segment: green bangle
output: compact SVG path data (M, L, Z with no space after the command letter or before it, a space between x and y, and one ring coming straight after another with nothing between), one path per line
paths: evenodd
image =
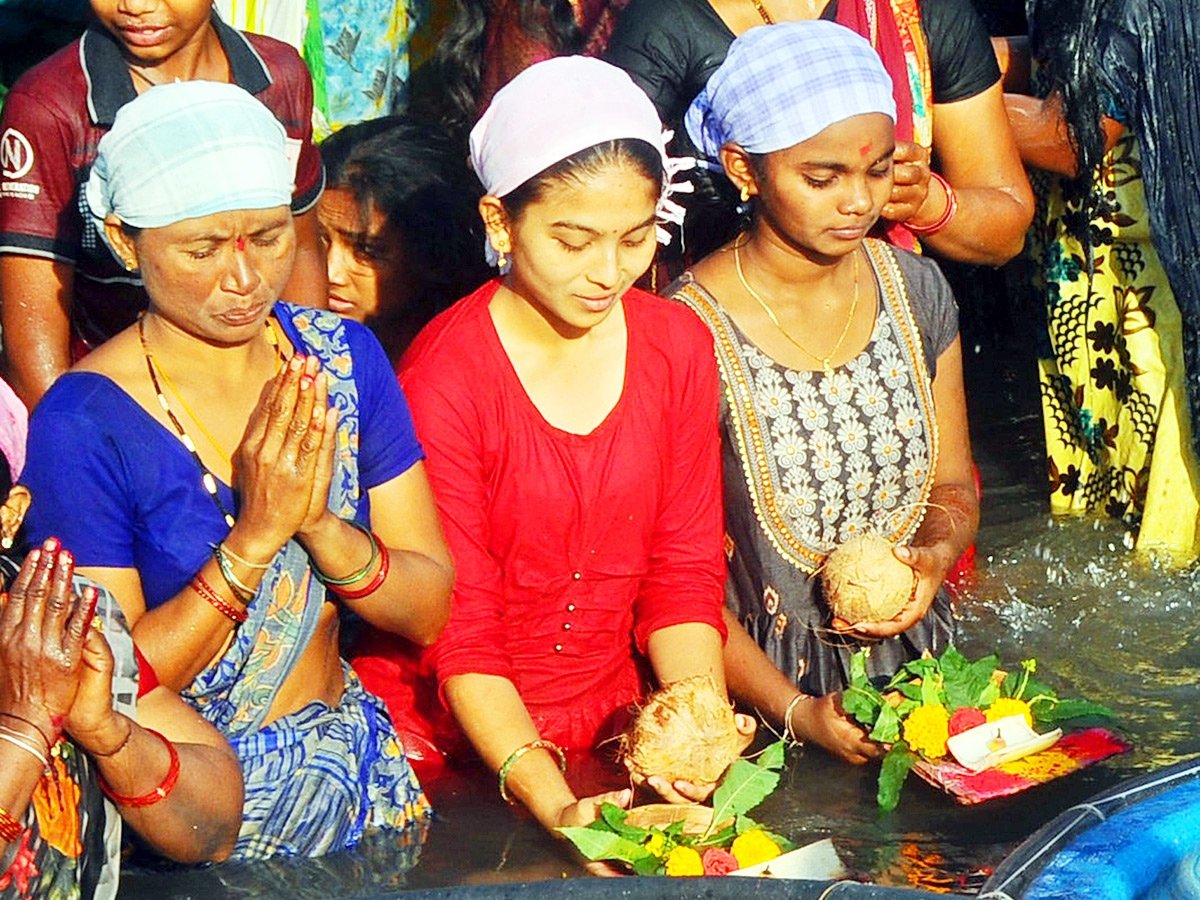
M566 762L565 755L562 749L552 742L541 740L535 740L518 747L506 758L499 770L499 792L502 799L507 803L514 803L513 799L508 793L506 785L508 776L511 770L520 759L529 752L539 749L545 750L557 756L558 763L561 773L566 774Z
M247 605L256 597L256 590L252 589L238 578L232 569L231 563L227 557L222 545L218 544L214 551L214 556L218 564L220 574L230 590L238 600Z
M369 528L349 519L342 519L342 521L366 535L370 541L372 549L370 558L366 565L345 578L336 578L330 577L321 571L313 560L312 564L313 571L322 582L328 585L342 586L351 584L364 578L371 572L379 558L380 546L374 534Z

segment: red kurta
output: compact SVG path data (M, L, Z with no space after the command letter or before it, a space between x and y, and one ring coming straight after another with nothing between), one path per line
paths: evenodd
M452 614L444 634L428 654L441 684L454 674L477 673L506 677L515 684L543 737L569 748L589 747L610 733L613 718L641 695L638 656L655 630L680 623L706 622L722 633L723 572L718 429L718 385L711 338L699 320L684 307L640 291L630 290L623 301L628 333L625 382L618 404L595 430L583 437L553 428L532 404L502 347L487 308L499 282L492 281L435 319L414 342L401 365L401 380L427 455L428 472L457 569Z

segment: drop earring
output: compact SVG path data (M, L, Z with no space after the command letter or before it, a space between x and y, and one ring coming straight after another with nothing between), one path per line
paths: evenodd
M743 185L740 190L740 199L742 203L747 203L750 199L750 192L748 186Z
M510 246L507 239L502 239L497 242L495 249L497 253L497 267L502 274L509 265L509 260L506 254L510 251Z

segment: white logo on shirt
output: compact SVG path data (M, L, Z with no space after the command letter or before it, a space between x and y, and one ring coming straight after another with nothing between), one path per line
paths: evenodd
M19 179L29 172L33 165L34 159L34 154L30 143L22 133L12 128L7 128L0 137L0 175L8 179Z

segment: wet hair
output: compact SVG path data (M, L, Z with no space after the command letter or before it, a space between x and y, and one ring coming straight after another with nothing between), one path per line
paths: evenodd
M452 302L470 292L489 276L482 257L483 235L477 209L480 192L478 184L445 136L397 115L352 125L336 133L320 145L328 187L348 189L359 206L360 222L369 223L372 211L378 211L402 238L406 270L402 276L415 282L414 305L404 311L415 330Z
M487 98L483 97L485 66L490 57L489 33L495 34L497 43L503 43L505 36L516 30L529 41L547 47L552 55L570 55L581 50L582 38L569 0L455 0L454 18L440 40L435 54L424 69L428 69L414 95L414 111L423 119L438 121L457 144L465 146L467 133L482 112Z
M552 185L584 181L611 167L618 166L633 168L657 186L662 184L664 169L660 152L646 141L634 138L621 138L600 143L577 152L552 165L500 198L509 217L517 219L528 205L543 198Z
M1093 171L1104 156L1104 137L1101 126L1103 88L1097 57L1098 46L1097 37L1099 19L1112 4L1111 0L1029 0L1028 9L1031 51L1050 89L1060 92L1070 138L1077 157L1079 177L1091 180Z

